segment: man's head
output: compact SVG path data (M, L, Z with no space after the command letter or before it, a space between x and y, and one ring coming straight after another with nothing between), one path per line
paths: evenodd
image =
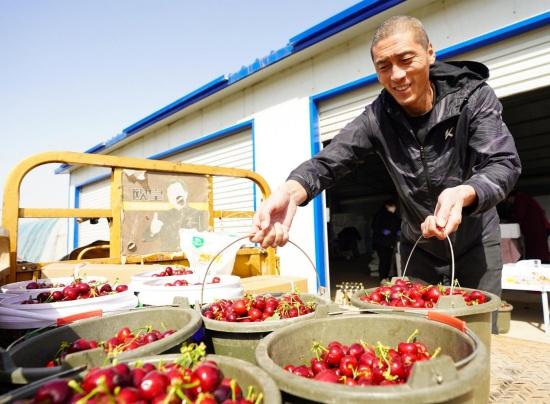
M387 211L392 212L390 213L395 213L397 208L397 205L394 199L388 199L384 201L384 205Z
M177 209L183 209L187 204L188 192L185 186L180 182L173 182L168 185L167 190L167 196L168 200L173 207Z
M378 27L374 35L371 47L371 56L380 82L384 87L409 115L418 116L430 111L433 106L434 93L429 80L429 66L435 62L435 53L421 22L416 18L405 16L396 16L390 18Z

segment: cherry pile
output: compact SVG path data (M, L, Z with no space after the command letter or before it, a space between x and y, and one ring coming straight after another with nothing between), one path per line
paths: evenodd
M64 301L73 301L79 299L86 299L118 293L128 290L128 286L123 284L110 286L112 285L108 283L104 283L100 284L84 282L79 279L77 279L61 290L49 292L42 292L37 295L36 298L29 297L28 299L22 301L21 304L29 304L50 303Z
M415 308L433 308L436 304L441 296L450 295L451 291L450 287L446 287L441 285L425 285L401 279L397 279L393 284L390 283L376 288L371 292L360 297L361 300L372 304L379 304L385 306L389 306ZM485 303L487 299L486 295L476 289L470 292L457 287L453 289L453 295L461 295L467 305L475 305Z
M57 288L65 287L66 285L62 283L54 284L56 283L50 283L52 282L37 280L39 281L32 281L26 284L25 288L28 290L42 289ZM87 282L90 283L94 283L97 281L93 280L91 280Z
M284 365L285 370L296 375L320 381L344 384L349 386L386 385L405 384L415 362L424 361L436 357L439 353L439 347L431 356L424 344L414 340L419 331L415 331L405 342L400 342L395 348L384 345L380 342L373 346L369 345L362 341L353 343L349 345L345 345L337 341L330 342L326 347L317 342L313 342L312 349L315 355L310 360L310 366L302 365Z
M179 279L172 282L165 283L164 286L181 286L198 285L202 285L202 282L197 282L190 284L187 280L183 279ZM214 276L211 280L210 282L206 282L206 284L215 284L220 283L221 279L220 277Z
M132 367L122 362L111 367L92 369L85 374L80 382L76 380L56 379L45 384L38 389L31 403L56 403L60 404L81 402L98 403L190 403L213 404L219 403L230 404L261 404L264 394L255 392L253 386L249 386L245 395L235 379L225 377L215 361L203 360L205 346L192 344L182 348L182 356L177 362L161 362L156 366L150 363L146 363Z
M297 293L290 293L284 295L279 298L271 295L260 295L256 296L248 295L242 298L232 300L226 299L221 299L216 301L207 307L203 312L203 316L210 319L232 322L257 322L267 320L273 320L293 318L314 312L317 303L311 302L304 303Z
M44 282L40 281L36 282L37 281L32 281L27 284L25 288L28 290L41 289L51 288L58 287L64 287L65 285L66 284L58 283L60 284L55 284L48 282Z
M176 332L173 328L162 332L154 329L150 326L136 330L132 331L129 327L124 327L118 330L115 336L105 341L99 342L92 339L88 340L84 338L79 338L71 343L65 342L62 343L53 360L49 361L46 366L51 367L61 365L63 359L69 354L96 348L101 347L111 356L115 356L120 353L138 348L169 336Z
M153 277L161 277L178 275L182 275L193 274L193 271L187 267L180 266L173 268L169 266L167 266L163 271L150 275Z

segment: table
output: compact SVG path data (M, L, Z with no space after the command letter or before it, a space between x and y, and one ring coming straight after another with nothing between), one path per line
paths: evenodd
M540 263L540 260L525 260L512 264L504 264L502 274L502 289L516 290L533 291L541 292L542 305L543 309L543 319L546 334L550 334L550 315L548 301L548 293L550 290L550 265Z

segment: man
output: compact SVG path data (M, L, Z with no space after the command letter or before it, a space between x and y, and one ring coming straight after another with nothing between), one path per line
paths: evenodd
M446 236L451 234L456 262L457 276L462 286L477 288L500 294L501 270L499 222L495 207L510 192L522 170L513 139L501 117L501 105L493 91L485 82L489 71L484 65L474 62L437 63L434 50L420 21L412 17L400 16L390 18L376 30L371 47L371 54L378 78L384 89L374 102L366 107L363 113L344 128L324 150L292 171L285 184L278 188L261 206L254 218L251 241L261 243L262 247L284 245L288 239L288 232L297 208L352 171L360 168L368 152L375 151L382 159L396 187L402 211L401 242L401 260L405 262L416 240L423 236L409 264L407 274L435 284L449 276L450 254Z
M380 281L388 280L392 266L395 262L394 250L399 237L401 220L397 210L396 202L392 199L388 199L384 203L382 207L377 211L373 218L372 225L372 230L373 248L377 253L379 261L379 268L378 272Z

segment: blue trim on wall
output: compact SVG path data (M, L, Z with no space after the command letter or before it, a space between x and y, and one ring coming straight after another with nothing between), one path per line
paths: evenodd
M289 42L293 47L293 54L315 44L350 27L405 1L403 0L365 0L345 10L301 33L291 38Z
M550 24L550 11L470 39L435 52L438 59L445 59L501 41ZM377 74L371 74L362 78L314 95L310 97L310 139L312 156L319 152L321 145L318 126L318 103L320 102L377 82ZM324 252L326 227L323 218L323 207L321 195L313 199L316 267L322 287L327 285L325 276L326 266Z
M249 120L205 136L195 139L183 144L174 147L165 151L154 154L146 158L157 160L163 159L184 151L219 139L225 137L235 134L244 130L253 128L253 120Z
M123 132L129 136L140 131L149 126L165 118L170 115L175 113L186 107L203 99L216 92L220 91L226 87L228 79L224 76L220 76L194 91L186 95L172 103L124 129Z
M252 143L252 151L253 155L252 166L252 171L256 172L256 153L255 132L255 128L253 124L252 125L251 131ZM257 203L256 199L257 195L257 185L254 183L252 184L253 188L253 210L256 211L257 207Z
M73 249L79 248L78 247L78 243L79 233L77 220L75 217L73 220L74 224L73 231ZM81 186L75 186L74 197L74 207L79 209L80 203L79 199L80 197Z
M437 58L447 59L463 53L483 47L538 28L544 27L550 23L550 11L538 15L501 28L460 43L459 43L436 52Z
M315 263L320 285L324 287L327 287L326 270L327 269L324 255L325 235L325 226L323 218L323 204L322 195L320 194L313 199L315 247ZM313 156L320 151L320 143L318 125L318 114L317 103L311 97L309 103L310 125L310 143L311 155Z

